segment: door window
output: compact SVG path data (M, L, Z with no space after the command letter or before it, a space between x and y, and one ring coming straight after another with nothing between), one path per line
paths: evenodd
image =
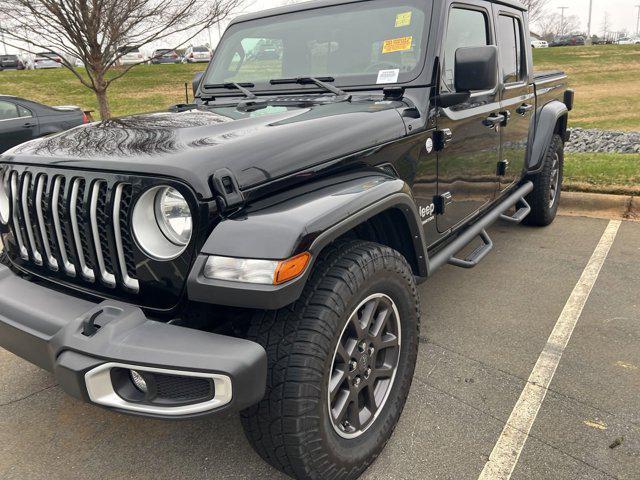
M523 79L525 70L523 61L524 57L521 24L520 20L514 17L500 14L498 26L500 47L500 53L503 75L503 80L505 84L516 83Z
M32 117L33 116L32 112L28 109L20 105L17 106L19 115L22 118L28 117Z
M20 117L17 106L12 103L4 101L0 101L0 120L6 120L15 119Z
M444 83L447 88L451 91L455 91L455 56L457 49L464 47L478 47L490 45L490 38L488 24L488 17L484 11L454 7L450 13L446 37L443 67Z

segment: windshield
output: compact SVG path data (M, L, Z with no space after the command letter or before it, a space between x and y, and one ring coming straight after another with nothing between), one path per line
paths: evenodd
M195 52L205 53L209 51L208 50L206 47L194 47L193 50Z
M255 84L255 90L276 89L268 82L275 79L305 77L331 77L335 79L334 85L347 86L405 83L415 80L421 72L426 48L431 10L431 0L374 0L298 12L243 22L231 26L224 36L202 85L218 85L232 82Z

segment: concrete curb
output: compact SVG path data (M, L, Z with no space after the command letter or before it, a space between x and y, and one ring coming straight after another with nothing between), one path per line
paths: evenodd
M574 192L562 192L560 208L559 212L561 215L590 217L595 218L618 219L640 221L640 198L634 196L584 193Z

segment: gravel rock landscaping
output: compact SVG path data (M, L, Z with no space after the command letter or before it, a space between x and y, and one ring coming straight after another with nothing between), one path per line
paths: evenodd
M566 152L593 153L597 152L610 153L624 153L629 154L640 153L640 132L630 132L608 131L593 129L572 128L571 133L571 140L566 146Z

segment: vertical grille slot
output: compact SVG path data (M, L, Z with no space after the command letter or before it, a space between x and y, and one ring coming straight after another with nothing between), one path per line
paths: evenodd
M31 219L29 197L31 189L31 181L32 177L30 173L26 172L23 176L21 184L21 200L23 220L24 226L31 249L32 257L36 265L43 265L43 260L37 244L34 233L33 226Z
M87 244L84 232L84 228L80 230L78 219L84 217L83 199L84 195L84 185L85 183L83 179L75 179L72 184L71 191L71 195L69 207L69 212L73 237L81 273L85 279L91 282L95 281L95 274L91 267L90 262L87 258Z
M65 181L64 177L58 176L55 179L52 194L52 214L55 232L59 248L59 253L63 263L64 267L66 273L72 276L76 275L75 265L70 262L68 254L69 250L66 234L62 228L62 223L63 217L61 216L60 203L64 203L64 185Z
M19 194L18 183L19 176L18 172L12 172L10 179L12 206L12 219L14 227L14 233L19 249L21 258L28 261L29 255L24 240L19 215L20 208L19 207Z
M107 238L105 229L99 229L99 225L105 225L101 222L98 222L98 213L99 207L103 206L105 202L106 190L106 183L102 181L96 181L93 186L90 199L90 210L91 228L98 267L102 281L112 288L116 288L116 280L110 260L108 245L106 245Z
M44 193L47 185L47 176L43 174L38 177L36 188L35 206L39 230L41 235L43 248L47 259L47 263L52 270L56 271L59 269L58 262L54 255L51 246L51 239L47 225L45 221L44 207L45 203L45 197Z
M131 186L124 184L118 184L115 191L113 206L113 225L118 261L125 287L135 292L139 292L139 284L138 280L132 277L130 272L135 271L135 268L129 269L132 262L132 254L129 255L131 258L127 259L123 237L123 233L126 237L127 243L130 242L130 236L128 232L128 214L131 202ZM130 243L126 248L130 253Z

